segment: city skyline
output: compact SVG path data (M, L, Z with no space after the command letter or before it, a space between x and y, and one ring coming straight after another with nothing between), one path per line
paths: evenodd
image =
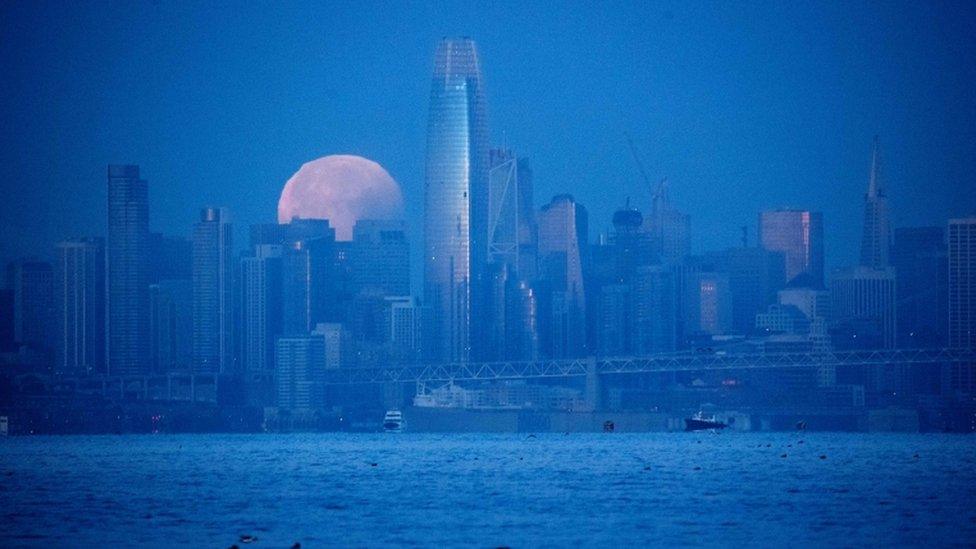
M15 0L0 4L0 190L0 508L0 546L430 546L553 547L965 545L976 539L976 460L976 123L976 4L754 0L736 3L615 0L585 3L481 2L146 2L49 3Z
M399 40L416 42L393 75L399 85L396 97L382 91L376 98L355 98L345 86L330 87L330 102L311 112L319 100L301 82L282 98L286 106L300 93L301 117L281 116L273 126L257 124L250 140L270 147L243 163L224 148L238 139L226 132L228 117L212 118L214 132L179 136L170 130L175 89L151 86L156 80L121 80L140 97L156 97L162 111L126 111L83 130L73 116L39 104L25 105L23 91L11 82L10 108L22 107L48 124L61 120L64 154L41 169L29 168L24 158L43 158L43 135L29 131L3 149L8 155L29 145L40 157L24 154L5 163L5 181L22 181L27 174L44 179L72 166L46 185L13 185L13 203L28 201L37 205L30 219L21 208L2 211L10 226L0 244L0 259L8 261L34 250L51 259L61 238L103 233L96 216L85 215L102 201L98 175L107 163L138 162L151 182L151 230L186 235L196 210L207 205L228 206L235 215L239 243L245 226L274 219L273 203L284 181L303 163L328 153L359 153L385 166L404 189L413 254L420 258L425 106L433 60L430 51L441 34L470 34L481 43L496 144L507 144L533 162L537 208L557 193L569 191L591 212L591 239L609 230L611 213L628 199L648 215L651 197L627 148L626 133L634 135L636 148L652 179L669 176L673 206L691 215L693 252L730 247L739 241L739 226L753 227L759 210L786 206L825 212L827 270L854 263L859 254L861 197L870 168L870 136L881 135L893 227L940 224L946 218L970 215L976 204L965 188L973 169L966 161L974 112L958 95L971 69L949 53L971 46L962 37L973 21L969 13L936 12L919 15L854 4L852 18L883 16L891 20L890 30L871 30L891 38L883 49L869 48L849 60L831 51L798 52L795 40L780 27L748 25L742 35L720 29L739 18L721 9L699 14L697 8L633 8L594 12L594 18L624 26L611 43L616 51L633 52L599 66L593 60L567 65L575 46L554 54L555 63L536 65L536 78L522 81L532 57L511 56L511 49L490 26L465 10L437 16ZM813 98L808 94L789 100L782 93L800 90L794 73L775 54L764 67L775 75L770 115L758 116L748 102L761 88L716 88L718 75L741 85L728 71L758 63L748 54L767 40L759 30L784 39L784 48L804 66L821 65L820 71L847 71L856 62L863 74L843 88L850 104L865 107L856 114L829 104L803 115L796 110ZM697 47L679 59L694 70L677 74L657 60L676 60L673 45L637 38L620 19L634 11L663 22L665 37L684 37ZM915 62L922 54L918 45L905 43L898 33L912 14L926 24L913 38L934 48L943 75L929 83L931 107L924 110L901 104L919 95L924 70ZM343 73L329 69L339 51L309 49L291 65L313 82ZM112 16L167 20L180 14L205 19L220 15L200 9L178 14L168 7L147 13L144 5ZM583 84L596 76L604 76L603 98L616 105L599 122ZM534 116L520 107L545 86L572 91ZM156 53L138 49L126 54L143 57L154 75L153 60L164 61L175 53L169 38L151 34L150 41L164 47ZM543 27L542 33L554 40L542 50L566 45L562 32L573 28L593 30L592 24L571 18L568 23ZM83 94L75 104L82 113L95 107L110 113L127 106L132 99L119 95L112 105ZM745 144L754 153L729 155L734 144L722 136L731 121L743 124ZM394 59L365 41L360 52L346 52L377 67ZM721 45L729 45L728 67L714 67L695 54ZM228 161L215 165L185 147L200 139ZM560 102L580 114L571 126L546 119ZM842 25L829 29L841 44L860 45L864 39ZM181 93L198 94L213 84L201 76L180 83ZM695 16L704 27L722 30L713 41L686 27ZM379 75L361 66L344 64L343 70L370 83ZM881 93L880 83L896 78L916 84L900 86L898 96ZM803 28L838 16L830 8L813 13ZM116 39L107 35L82 62L90 63ZM231 112L258 106L246 95L227 105ZM338 128L310 138L315 117ZM217 72L224 78L241 77L240 64L230 63ZM19 6L12 13L26 20L49 14ZM222 41L229 37L189 31L186 39ZM720 198L730 185L739 191L734 206ZM110 64L99 71L110 83L121 77ZM937 22L945 33L944 43L930 44ZM78 200L44 194L62 186ZM79 15L97 20L108 14L92 8ZM69 31L61 40L76 39L82 31L68 24ZM421 262L413 262L413 284L420 283ZM369 132L368 126L382 120L387 132ZM273 137L290 128L298 132L283 141ZM908 64L903 73L892 72L899 57ZM11 44L25 45L21 34L10 32ZM625 82L650 84L625 93ZM198 172L205 183L196 184L185 168ZM15 127L20 114L1 112ZM642 67L626 63L641 51ZM109 131L115 121L126 122L124 131ZM93 131L96 138L77 142L75 137ZM383 115L376 110L378 97L387 102ZM356 121L340 115L339 110L358 113ZM232 192L229 182L244 186L245 193ZM707 97L724 97L721 110ZM578 85L567 88L565 78L578 77ZM673 121L662 127L660 116L667 112ZM829 128L825 138L810 135ZM286 12L282 24L298 14ZM648 80L653 66L659 79ZM264 39L278 36L277 26ZM55 78L42 70L38 78ZM800 117L785 126L792 113Z

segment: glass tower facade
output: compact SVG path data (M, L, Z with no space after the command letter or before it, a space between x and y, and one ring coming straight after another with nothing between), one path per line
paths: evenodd
M100 238L84 238L64 241L58 244L58 264L55 288L59 300L58 315L59 351L55 373L66 375L88 375L104 373L105 353L105 270L104 241Z
M446 39L440 42L436 52L430 99L425 182L425 240L424 244L425 296L433 311L435 341L434 358L445 361L465 361L479 353L472 349L472 342L485 341L483 325L472 322L479 317L477 309L484 300L479 298L483 290L488 251L488 170L489 166L487 108L475 44L470 38Z
M783 209L761 212L759 220L760 244L766 251L783 253L785 260L785 271L787 283L819 288L823 286L824 274L823 221L821 212Z
M223 208L206 208L201 211L200 222L194 226L192 267L193 295L193 366L196 373L224 373L229 371L233 362L233 268L232 226L228 223L228 211Z
M136 375L149 373L149 339L150 325L149 302L149 280L148 184L139 176L139 167L135 165L109 165L108 170L108 237L106 250L108 270L108 370L110 375Z

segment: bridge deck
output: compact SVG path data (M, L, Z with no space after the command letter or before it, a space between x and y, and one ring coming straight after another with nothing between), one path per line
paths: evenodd
M976 364L976 349L916 349L912 350L885 350L808 353L726 354L720 352L706 353L673 353L639 357L582 358L584 359L410 365L385 368L356 368L328 370L326 382L331 385L385 383L431 382L524 379L585 376L590 368L597 374L609 374L756 369L852 366L856 367L939 364Z

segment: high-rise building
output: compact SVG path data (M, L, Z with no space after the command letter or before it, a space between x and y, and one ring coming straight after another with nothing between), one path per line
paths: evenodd
M273 372L274 341L282 332L282 304L281 297L282 247L278 245L257 245L254 250L254 255L241 260L240 290L241 298L241 320L240 325L241 369L249 379L254 375L260 380L263 375Z
M10 289L5 288L0 290L0 352L10 352L15 349L14 324L14 292Z
M54 296L54 270L51 264L43 260L26 258L10 262L7 267L7 286L13 293L13 310L14 338L16 342L42 354L47 358L54 349L57 342L55 337L56 303Z
M634 336L634 351L642 355L675 351L677 342L676 322L677 314L675 304L674 273L670 266L662 265L638 266L634 288L634 299L635 303L634 324L636 332Z
M342 299L339 294L344 290L344 284L340 279L339 263L337 259L337 244L332 235L295 241L283 249L282 262L282 335L307 335L317 323L335 321L341 318Z
M385 298L387 302L389 315L389 332L388 336L391 346L391 359L398 363L412 363L419 362L423 357L425 345L425 321L429 314L429 309L421 305L415 297L407 296L394 296Z
M809 334L811 321L797 306L776 303L771 305L763 312L756 315L755 321L758 332L768 335L773 334L804 335Z
M804 314L811 322L818 318L829 324L832 318L831 309L832 305L830 292L826 290L821 290L800 286L802 287L787 287L777 293L777 304L794 306Z
M232 228L227 210L223 208L204 208L193 232L193 265L192 269L193 291L193 368L196 373L223 373L233 371L233 311L234 295L233 286L234 268L232 238Z
M191 279L176 278L161 280L150 286L150 347L151 367L152 373L163 374L174 372L186 372L190 370L192 362L192 339L193 329L192 298L193 292Z
M631 285L625 284L609 284L600 287L596 310L595 333L598 355L603 356L620 356L633 354L634 350L633 341L633 315L635 308L632 301L633 289Z
M538 350L538 339L536 317L538 304L530 281L535 279L537 272L537 230L533 205L532 173L527 159L518 157L509 149L492 149L490 153L489 194L489 250L482 310L484 350L480 357L485 360L514 360L535 358Z
M106 289L104 243L102 238L83 238L60 242L57 246L58 258L55 288L58 304L57 326L58 338L58 352L55 372L61 375L82 376L105 373L105 293Z
M730 249L720 253L707 254L708 259L715 265L716 269L728 275L729 291L731 299L732 331L738 334L750 335L754 332L756 315L766 310L768 306L776 302L776 292L785 286L785 268L783 254L754 247L741 247Z
M860 266L877 269L884 269L888 267L891 242L891 233L890 229L886 194L880 180L880 165L878 141L877 135L874 140L871 166L868 187L864 200L865 206Z
M585 208L568 195L557 195L538 212L538 244L537 325L540 350L543 356L558 358L578 357L586 353L587 346L587 299L584 284L584 253L588 245L588 216Z
M897 313L899 346L905 348L933 348L946 346L947 341L948 319L948 262L945 231L943 227L896 228L891 257L891 262L896 271L898 298Z
M324 356L322 366L327 370L349 367L354 359L351 355L351 334L341 323L318 323L310 334L323 338L324 344Z
M702 272L698 276L695 292L697 299L698 323L698 330L700 334L717 335L728 334L732 329L732 300L727 273L714 272Z
M616 282L626 284L633 283L638 265L650 264L646 236L640 229L643 223L643 215L636 209L626 207L615 212L613 218L614 231L613 236L613 243L615 250Z
M951 219L948 224L949 300L949 347L976 349L976 216L967 218ZM976 364L953 366L948 387L955 392L972 395L976 389Z
M437 48L430 100L425 183L425 234L424 252L426 301L434 310L437 358L447 361L465 361L479 353L472 349L472 342L478 342L482 325L479 321L480 294L483 284L489 246L489 197L488 182L489 168L487 108L482 77L475 45L470 38L446 39Z
M484 333L486 338L485 352L481 357L486 360L532 360L538 356L538 328L537 324L538 308L535 291L545 286L538 283L534 289L528 282L518 278L514 266L502 260L496 260L489 264L487 278L489 286L484 296L487 302L483 308L486 328Z
M287 410L308 410L325 408L325 338L320 334L282 337L277 339L275 349L275 358L277 381L277 404L279 408Z
M833 339L834 345L839 349L890 349L896 347L896 277L893 269L873 269L866 266L836 271L832 277L831 286L832 307L831 307Z
M108 270L108 372L113 375L131 375L148 373L150 368L149 349L150 345L149 280L148 183L140 178L138 165L109 165L108 170L108 236L106 249Z
M152 372L159 374L189 371L192 363L193 315L193 242L185 237L164 235L160 233L149 233L150 295L150 351Z
M803 275L804 284L816 288L823 287L824 274L823 222L821 213L799 210L782 209L762 212L759 217L760 245L767 251L783 253L785 260L785 271L787 283L793 282Z
M409 245L406 233L404 221L384 220L358 220L353 228L353 238L349 261L353 294L366 290L376 292L384 295L409 295L410 289Z
M674 208L670 202L668 181L664 178L654 192L650 213L643 220L643 229L650 237L651 254L662 262L669 264L674 264L679 262L690 253L690 217Z
M528 159L518 157L509 149L491 149L490 154L489 195L489 262L502 262L512 267L517 276L523 280L532 280L535 276L535 258L537 242L537 231L535 219L532 174Z

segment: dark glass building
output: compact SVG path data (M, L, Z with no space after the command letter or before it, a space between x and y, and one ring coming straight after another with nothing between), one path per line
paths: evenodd
M201 211L200 222L195 225L193 235L192 273L193 287L193 370L200 373L221 373L233 371L233 303L234 266L232 240L232 227L229 221L227 209L221 208L205 208Z
M588 216L585 208L569 195L557 195L546 205L541 208L538 214L538 244L537 325L540 350L543 356L554 358L579 357L587 353L587 292L584 281L585 258L588 247Z
M955 348L976 348L976 216L950 220L948 226L949 296L949 346ZM967 365L956 365L952 367L948 385L951 391L971 396L976 390L976 365Z
M108 270L108 372L113 375L135 375L148 373L150 369L149 349L150 345L149 280L148 183L140 178L138 165L109 165L108 170L108 236L106 249Z
M7 286L13 293L13 315L14 341L44 356L43 360L47 361L56 345L55 332L56 313L55 309L57 305L54 298L54 268L48 261L27 258L10 262L7 267Z
M105 291L106 287L105 270L104 239L98 238L82 238L60 242L57 246L58 256L55 286L57 290L58 302L57 328L58 336L58 352L55 370L57 374L71 376L84 376L105 373Z
M944 227L913 227L896 229L890 260L896 272L898 299L897 309L898 345L904 348L932 348L945 346L947 342L948 318L948 259Z

